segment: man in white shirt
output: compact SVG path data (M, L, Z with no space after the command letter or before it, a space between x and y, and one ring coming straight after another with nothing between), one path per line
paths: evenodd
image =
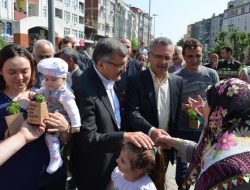
M176 126L177 126L179 116L181 108L181 95L182 81L181 77L168 73L168 68L172 61L173 53L173 46L171 40L167 38L161 37L153 40L149 46L149 57L150 67L143 71L137 73L128 78L128 86L125 99L126 121L127 126L133 131L141 131L150 136L153 141L161 135L167 135L167 132L174 136ZM173 162L173 157L170 158Z

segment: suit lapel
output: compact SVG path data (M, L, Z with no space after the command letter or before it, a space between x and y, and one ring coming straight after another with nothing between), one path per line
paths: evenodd
M156 98L154 86L153 80L150 72L148 68L145 72L145 76L144 78L146 90L148 94L149 98L153 108L153 112L155 115L155 116L157 119L158 121L158 114L157 107Z
M115 123L117 128L119 127L117 126L115 117L114 112L109 99L108 95L104 86L100 78L93 67L93 74L95 79L93 80L96 81L96 84L99 96L101 99L104 105L110 114L114 122Z
M176 96L175 94L176 86L175 80L173 80L173 77L170 73L169 76L169 82L170 98L170 120L171 118L173 122L174 120L174 114L176 110L177 105Z

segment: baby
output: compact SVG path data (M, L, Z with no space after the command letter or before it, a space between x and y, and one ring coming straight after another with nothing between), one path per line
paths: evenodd
M76 104L72 90L68 88L66 84L66 80L68 72L68 64L63 60L59 58L48 58L43 60L39 62L37 66L38 72L42 74L44 78L44 87L39 89L34 92L30 93L30 97L32 97L36 94L40 94L44 96L46 100L48 108L48 111L52 113L57 112L63 114L66 119L70 122L70 127L69 131L72 133L76 133L80 131L81 120L78 108ZM63 163L60 152L60 143L58 138L58 134L51 134L45 133L45 140L49 150L50 154L50 162L47 168L47 173L54 173Z

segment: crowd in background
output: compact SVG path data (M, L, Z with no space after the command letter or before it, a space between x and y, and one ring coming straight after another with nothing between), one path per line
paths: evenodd
M50 41L31 36L28 49L16 44L5 45L0 51L0 153L0 176L0 189L53 190L70 189L111 190L116 189L123 190L154 189L163 190L167 188L165 178L168 165L176 163L176 182L179 190L188 190L193 183L196 190L211 189L250 189L250 115L249 111L250 101L250 63L243 64L233 58L233 48L226 46L221 49L221 55L212 52L209 63L202 63L203 47L198 40L191 38L186 40L182 47L173 45L170 39L163 37L153 39L147 48L142 41L138 50L133 49L130 40L125 38L118 41L110 38L101 39L95 44L93 55L89 55L83 42L78 42L74 36L66 36L60 40L57 52ZM11 136L5 118L10 115L7 108L14 102L18 103L24 120L28 118L29 104L34 94L43 94L47 100L49 115L37 126L32 126L26 121L19 123L21 129L15 134ZM75 129L72 117L80 115ZM48 134L53 134L52 145L46 139ZM77 105L68 111L72 104ZM53 168L49 170L52 161Z

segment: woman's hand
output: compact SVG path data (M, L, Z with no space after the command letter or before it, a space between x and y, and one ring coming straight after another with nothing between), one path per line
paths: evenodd
M200 95L198 95L198 99L197 101L189 97L188 100L189 106L198 114L203 117L204 113L203 114L203 109L205 104L203 100Z
M26 143L30 142L40 137L45 131L45 127L46 127L44 123L38 126L32 126L26 121L24 121L22 125L22 126L18 132L21 135L25 138Z
M162 135L156 139L155 142L156 146L159 146L165 149L167 149L172 148L170 147L176 148L175 146L176 138L174 138L168 135Z
M47 117L45 118L44 123L46 124L47 128L47 132L64 132L68 130L69 128L69 124L62 114L61 114L57 112L53 113L49 113Z

